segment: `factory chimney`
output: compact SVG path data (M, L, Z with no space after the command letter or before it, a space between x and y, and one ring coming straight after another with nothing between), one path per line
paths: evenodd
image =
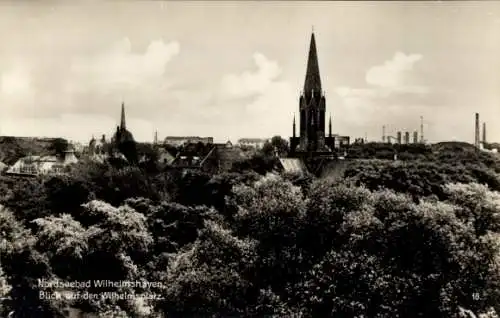
M424 136L423 120L423 116L420 116L420 122L421 120L420 129L420 141L421 143L425 143Z
M483 147L485 146L487 142L486 133L486 124L487 123L483 122L483 130L482 139Z
M475 113L475 139L474 144L476 148L479 148L480 144L480 136L479 119L479 113Z
M402 135L401 131L398 131L397 134L397 144L402 144Z
M413 143L416 144L418 143L418 133L419 132L415 131L413 133Z
M384 143L386 142L386 138L385 127L386 129L385 124L382 128L382 142Z
M407 130L405 133L405 144L410 144L410 134Z

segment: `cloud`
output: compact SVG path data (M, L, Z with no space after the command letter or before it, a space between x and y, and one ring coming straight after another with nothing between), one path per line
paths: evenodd
M222 80L222 93L232 97L239 98L253 96L265 92L275 79L280 75L282 71L277 62L268 60L263 54L257 52L252 56L257 69L253 71L246 71L239 75L231 74L225 76Z
M163 77L167 63L180 53L180 46L178 42L174 42L166 43L161 40L151 42L144 53L142 54L132 52L132 45L129 39L125 38L111 46L110 48L95 56L85 57L80 57L73 60L71 67L71 74L73 79L67 88L69 90L78 90L83 88L74 84L82 85L83 82L84 88L94 88L98 87L106 89L115 88L125 88L132 89L141 88L146 84L157 84Z
M32 112L35 102L35 98L36 92L33 87L29 70L23 66L12 66L2 72L0 71L0 100L2 116L4 116L10 112L15 111L23 113ZM26 109L25 105L31 106Z
M335 92L341 97L387 97L393 94L402 94L406 93L413 94L425 94L429 92L427 87L420 85L416 85L417 80L412 72L416 63L422 60L423 56L419 54L411 54L407 55L401 52L396 52L393 58L380 65L374 66L368 69L365 76L365 80L369 87L367 88L351 88L346 86L336 87Z
M429 98L429 89L421 84L415 72L415 67L424 57L419 54L407 54L400 52L396 52L393 57L382 64L370 67L365 74L365 81L368 87L360 88L354 88L346 86L337 87L334 91L341 101L341 126L348 122L351 129L361 136L368 130L377 131L388 117L403 127L414 125L414 117L424 109Z
M64 130L56 127L65 127L69 115L75 121L77 116L95 118L86 122L91 123L75 133L80 135L84 131L90 134L110 131L119 118L119 106L124 99L127 108L127 114L131 119L130 123L137 121L137 129L148 127L141 120L147 120L151 123L162 117L167 107L157 107L163 103L169 103L176 98L167 95L175 79L169 76L167 66L180 52L180 45L177 41L167 42L160 40L151 41L142 51L133 47L129 39L125 38L99 50L80 52L59 52L61 57L56 64L52 58L55 51L49 56L42 54L20 54L10 59L6 65L0 67L0 85L1 123L3 132L12 134L18 131L16 122L39 123L30 125L45 135L65 135ZM159 115L152 119L150 113ZM78 129L74 125L68 131ZM47 123L42 130L42 123ZM109 118L103 121L102 116ZM104 126L111 122L112 126Z
M422 60L423 56L419 54L411 54L407 55L401 52L396 52L392 59L387 61L383 65L373 66L367 71L365 79L368 84L387 90L387 91L417 93L426 93L427 91L426 87L412 85L411 81L412 81L411 73L416 63Z
M366 82L372 85L389 88L398 88L404 80L405 72L411 71L415 63L422 59L422 55L418 54L413 54L407 55L397 51L393 58L382 65L371 67L366 74Z
M1 93L10 96L18 96L23 95L30 92L31 86L29 73L25 69L19 68L18 69L14 69L4 72L1 77L0 89Z
M395 95L424 95L429 92L428 88L424 86L415 84L416 79L412 72L416 63L422 60L422 55L418 54L411 54L407 55L401 52L396 52L393 58L380 65L374 66L368 69L365 76L365 80L369 88L353 88L345 86L340 86L335 89L335 93L343 99L373 99L388 98Z
M229 122L237 123L240 137L257 136L267 136L280 133L287 136L291 133L291 126L292 112L297 106L297 95L288 81L279 80L282 70L277 61L270 60L264 54L256 52L253 56L256 69L244 71L240 74L229 74L223 77L220 84L220 92L219 99L220 103L226 104L226 107L218 107L221 116Z
M382 95L383 91L380 91L372 89L368 89L352 88L345 86L340 86L335 89L335 93L342 98L359 97L369 97L367 98L376 97Z
M0 70L0 103L12 115L39 117L56 117L62 114L101 114L109 108L109 116L113 107L118 107L122 100L141 101L142 113L157 108L159 101L173 83L173 79L166 75L167 64L180 53L180 44L174 41L168 42L157 40L150 42L143 52L133 50L132 44L127 37L100 50L82 53L77 52L70 56L62 52L59 62L44 66L45 60L53 61L48 57L43 55L39 56L27 55L13 60L8 69Z

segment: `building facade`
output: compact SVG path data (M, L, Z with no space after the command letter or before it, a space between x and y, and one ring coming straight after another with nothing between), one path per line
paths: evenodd
M290 139L291 156L299 156L305 154L313 156L330 155L346 149L349 145L349 137L332 133L332 117L329 118L329 126L328 135L325 134L326 110L326 100L324 91L322 89L314 32L311 37L304 87L299 100L299 136L296 136L296 128L295 115L293 119L293 135Z
M268 140L269 142L269 139L261 138L242 138L238 140L238 145L244 147L251 147L257 149L261 149Z
M27 176L46 175L55 175L65 173L67 167L78 162L73 149L71 145L64 153L62 156L44 156L32 155L21 158L12 166L7 169L6 174L13 175L23 175Z
M194 144L196 143L187 144L180 149L175 158L170 165L173 169L196 169L211 173L219 173L229 171L232 167L233 163L237 162L243 159L248 159L248 157L240 147L234 147L230 140L225 143L203 144Z

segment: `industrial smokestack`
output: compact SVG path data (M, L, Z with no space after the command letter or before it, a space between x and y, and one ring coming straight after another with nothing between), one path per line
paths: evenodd
M479 113L476 113L475 116L475 139L474 143L475 147L479 148L480 140L480 136L479 119Z
M486 124L487 123L483 122L483 129L482 142L484 147L487 142L486 135Z
M410 142L410 134L407 130L405 133L405 144L409 144Z
M416 144L418 143L418 133L419 132L415 131L413 133L413 143Z
M385 124L382 128L382 142L385 143L386 141L386 136L385 127L386 129Z
M401 131L398 131L397 134L397 142L398 144L402 144L402 135Z
M423 120L423 116L420 116L421 123L420 126L420 139L421 143L425 143L424 136Z

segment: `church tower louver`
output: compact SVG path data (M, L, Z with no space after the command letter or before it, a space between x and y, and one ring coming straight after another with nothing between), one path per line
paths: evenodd
M334 149L339 147L340 144L348 144L348 137L332 136L332 128L331 117L330 115L328 136L325 136L325 125L326 101L324 92L322 88L316 45L316 41L314 31L311 35L304 86L299 99L299 137L295 137L295 118L293 126L294 133L290 141L291 151L296 154L305 153L318 155L327 154L331 154Z

